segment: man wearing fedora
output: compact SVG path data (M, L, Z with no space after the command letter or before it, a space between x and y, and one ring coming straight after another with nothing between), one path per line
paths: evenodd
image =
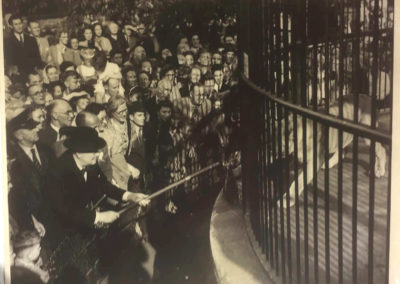
M43 206L43 199L42 192L49 166L50 160L55 159L50 150L42 144L37 143L39 139L38 133L41 127L41 122L36 119L34 113L36 111L28 108L9 122L7 125L8 137L8 157L10 161L10 180L12 187L9 193L9 199L10 213L17 222L21 230L37 230L42 237L44 234L44 227L38 222L43 222L43 218L45 214L45 206Z
M65 140L64 144L68 150L56 160L54 164L50 166L47 181L45 185L45 195L54 217L55 217L49 225L52 229L51 244L56 245L68 234L79 232L84 233L90 231L98 225L112 223L119 217L119 213L114 211L105 211L101 212L96 210L97 205L107 197L120 201L127 201L137 203L141 206L147 206L150 200L146 199L147 195L125 191L109 183L99 167L97 161L100 151L107 143L100 137L95 129L87 127L77 127L70 132L70 136Z

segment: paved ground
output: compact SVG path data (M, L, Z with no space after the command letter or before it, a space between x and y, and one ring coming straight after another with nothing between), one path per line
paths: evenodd
M143 248L139 247L135 251L127 252L128 257L121 261L119 261L116 269L110 278L108 283L136 283L173 284L187 283L216 284L214 273L214 266L210 246L209 233L211 216L213 205L218 194L218 191L209 191L202 194L197 201L191 200L185 200L179 207L180 209L177 215L172 215L160 222L157 227L160 230L152 232L151 243L156 250L155 269L155 279L149 280L144 271L138 263L143 261L145 254Z
M211 215L214 202L218 192L211 191L201 197L198 201L193 203L188 201L187 205L192 204L194 206L188 206L182 209L180 213L170 218L164 226L169 226L170 231L166 229L165 237L166 241L161 243L159 248L155 266L159 273L158 279L152 283L193 283L212 284L217 283L214 274L214 266L211 253L209 234ZM161 240L165 236L160 234Z

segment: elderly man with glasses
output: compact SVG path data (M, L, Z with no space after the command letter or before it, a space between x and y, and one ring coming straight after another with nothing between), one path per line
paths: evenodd
M57 99L52 101L48 108L48 113L49 121L43 128L39 133L39 141L44 144L53 149L53 146L55 142L60 140L60 134L59 132L62 127L66 126L70 126L74 118L74 113L70 104L66 101L62 99Z

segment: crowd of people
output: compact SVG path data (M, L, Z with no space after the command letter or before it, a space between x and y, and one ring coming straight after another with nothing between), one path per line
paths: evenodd
M193 147L199 136L204 138L209 132L218 128L227 116L224 100L237 81L236 35L225 30L217 47L212 49L206 39L201 38L193 29L191 34L182 33L174 49L162 47L154 32L154 27L149 28L145 23L121 23L117 21L86 21L83 26L77 27L78 33L60 30L53 36L57 43L49 44L48 37L41 35L41 21L12 15L7 19L11 32L4 39L7 136L9 191L10 233L14 278L23 277L22 267L33 273L30 279L38 278L37 283L52 281L47 261L65 236L77 232L86 232L113 222L120 216L116 210L98 210L103 201L113 204L137 203L142 207L149 206L148 194L181 178L209 162L210 152L205 142L202 147ZM132 233L141 238L147 238L146 224L138 222L132 224ZM174 213L177 209L171 198L164 198L160 208ZM192 162L191 169L184 163L185 159Z

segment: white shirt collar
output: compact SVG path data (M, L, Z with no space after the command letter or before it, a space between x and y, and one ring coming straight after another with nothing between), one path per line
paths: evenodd
M59 133L60 128L55 126L51 123L50 122L50 127L57 132L58 135Z
M33 157L31 151L31 149L34 149L36 153L37 158L41 164L40 155L39 157L39 152L38 152L36 144L35 143L33 147L29 147L22 145L18 143L18 144L21 148L32 161L33 161Z

